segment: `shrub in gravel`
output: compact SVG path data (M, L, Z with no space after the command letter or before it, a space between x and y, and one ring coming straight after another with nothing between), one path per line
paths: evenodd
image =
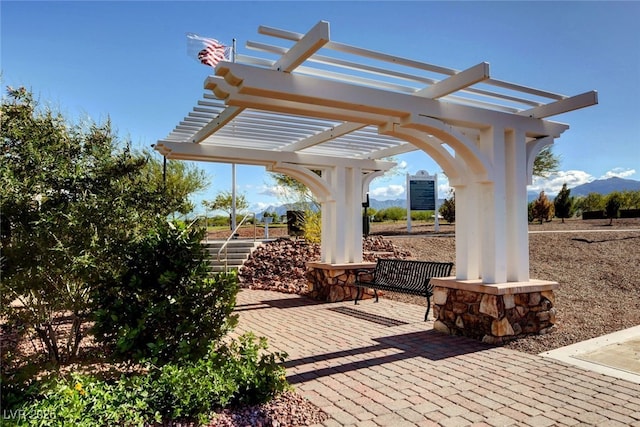
M281 363L287 357L286 353L269 352L266 340L248 333L229 343L211 347L205 357L195 361L180 364L170 363L157 367L151 364L144 365L143 373L126 376L114 381L105 380L93 375L71 374L33 383L29 386L14 386L11 396L4 396L12 404L3 409L3 426L60 426L65 425L82 426L115 425L138 426L171 425L176 421L207 423L215 411L233 405L263 403L290 388L285 377L285 370Z

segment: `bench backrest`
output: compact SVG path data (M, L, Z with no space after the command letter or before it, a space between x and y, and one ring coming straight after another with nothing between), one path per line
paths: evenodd
M385 286L394 286L409 289L423 294L425 290L425 285L431 277L442 277L449 276L453 267L453 263L449 262L437 262L413 260L378 258L375 271L375 283Z

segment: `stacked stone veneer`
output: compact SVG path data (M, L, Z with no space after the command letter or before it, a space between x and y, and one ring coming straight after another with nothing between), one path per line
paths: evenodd
M448 334L468 336L492 344L500 344L521 336L531 334L545 334L554 330L556 311L554 305L555 299L553 290L559 285L555 282L535 281L523 283L511 283L495 285L484 285L475 281L456 281L450 278L444 279L433 278L431 282L435 285L433 299L435 320L434 329Z
M308 296L319 301L334 302L346 301L355 299L357 293L357 289L354 285L357 272L363 269L371 269L375 268L376 263L343 264L307 263L307 268L306 275L308 287ZM365 291L362 299L372 298L372 293Z

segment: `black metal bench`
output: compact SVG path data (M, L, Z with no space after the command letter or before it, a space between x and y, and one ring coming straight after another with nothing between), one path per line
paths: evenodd
M414 260L379 258L374 270L361 270L357 272L355 284L357 290L355 304L360 300L365 289L374 289L375 302L378 302L378 290L396 292L427 297L427 309L424 317L426 322L430 309L430 299L433 294L433 286L430 282L430 277L442 277L449 276L454 263L446 262L437 262Z

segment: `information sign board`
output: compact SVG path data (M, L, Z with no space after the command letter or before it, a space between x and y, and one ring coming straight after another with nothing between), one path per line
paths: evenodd
M414 211L427 211L436 209L435 180L431 179L430 180L420 179L421 180L409 179L410 205L410 209Z

